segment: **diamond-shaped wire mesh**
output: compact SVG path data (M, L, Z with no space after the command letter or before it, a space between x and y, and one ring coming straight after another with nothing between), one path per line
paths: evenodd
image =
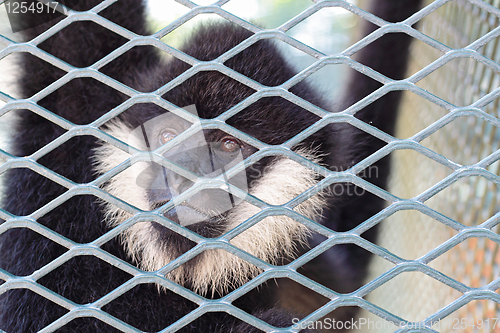
M428 325L441 319L466 317L462 307L473 300L491 300L481 318L495 318L500 298L496 291L499 286L497 249L500 239L495 229L499 221L498 186L499 132L498 105L500 64L498 63L499 1L463 0L436 0L402 23L388 23L344 0L317 0L307 9L275 30L265 31L225 11L220 7L228 1L219 1L209 6L198 6L190 1L176 0L191 11L151 36L139 36L99 16L100 12L116 1L107 0L87 12L73 12L55 26L28 43L17 43L0 35L0 43L6 47L0 52L0 60L15 52L28 52L68 73L27 100L18 100L0 91L0 100L7 104L0 109L0 117L15 109L28 109L67 130L59 138L29 156L16 157L0 149L0 157L7 161L0 165L0 175L11 168L28 168L67 189L61 196L27 216L18 217L0 208L1 234L12 228L29 228L68 249L63 255L26 277L17 277L0 268L0 294L16 288L27 288L69 311L41 331L52 332L78 317L94 317L124 332L140 331L102 310L104 306L141 283L155 282L198 305L196 309L161 332L172 332L210 311L224 311L264 331L277 331L272 326L233 306L231 302L268 279L286 277L314 290L331 301L306 317L303 322L318 320L340 306L358 306L370 312L365 316L397 323L418 320ZM102 249L102 245L142 219L163 222L158 215L143 212L103 191L99 186L146 155L101 131L99 127L136 103L152 102L170 111L174 107L157 97L201 70L216 70L255 89L256 93L213 120L201 120L204 124L221 129L255 145L259 150L252 158L256 160L269 154L281 154L319 172L325 178L314 188L303 193L289 204L271 209L265 202L253 199L252 204L268 210L248 220L246 224L218 239L207 240L174 224L168 227L199 244L157 272L145 272L116 258ZM249 255L227 241L267 215L277 213L290 216L329 239L289 265L277 267ZM337 180L349 181L388 201L390 205L358 227L340 236L292 211L293 207ZM168 280L163 274L173 270L205 250L214 247L224 249L263 269L264 273L222 298L210 301ZM312 126L277 148L268 146L225 125L224 121L243 109L250 100L268 94L279 95L322 118ZM334 173L288 150L325 124L332 122L347 122L388 143L385 147L345 172ZM37 223L37 219L57 208L62 203L79 194L91 194L133 214L133 218L87 244L76 243ZM316 62L279 87L267 88L224 66L222 62L249 46L251 42L266 37L276 38L316 58ZM306 102L286 90L331 62L344 64L381 82L382 87L342 112L333 114ZM133 278L91 304L79 305L42 286L38 281L65 262L82 255L94 256L130 274ZM351 294L338 294L297 273L296 269L333 245L348 240L383 258L373 263L373 280ZM39 164L38 160L69 140L80 135L92 135L120 149L134 152L134 158L87 184L76 183ZM199 62L158 40L196 15L207 12L214 13L253 32L252 37L208 64ZM324 7L341 7L381 27L336 56L323 54L294 39L284 33ZM103 74L99 70L133 47L140 45L152 45L179 58L193 67L152 93L140 93ZM35 104L76 77L91 77L131 98L88 125L76 125ZM88 68L78 69L36 47L67 25L80 20L89 20L127 39L126 43ZM351 59L354 53L389 32L403 32L421 41L424 46L415 46L411 76L405 80L393 81ZM395 138L354 118L355 113L388 91L408 89L400 120L400 136ZM416 153L410 158L396 159L394 177L403 180L392 187L401 193L395 195L374 186L355 175L386 154L406 149ZM421 306L411 303L410 309L398 312L407 300L400 296L411 290L432 293L435 282L450 287L456 298L436 292L432 306L426 308L429 298L421 297ZM383 226L380 247L364 240L360 234L390 216ZM410 272L419 272L417 282L399 281L392 296L377 292ZM473 273L477 265L488 272L488 281L476 281L485 275ZM423 317L409 318L415 308L428 310ZM468 250L478 254L464 261L461 255ZM408 249L406 240L413 237L417 250ZM411 25L423 19L422 29L416 30ZM400 216L401 212L415 212L418 216ZM402 227L390 222L403 218ZM394 238L405 244L393 247ZM422 288L418 281L432 281ZM384 260L392 263L390 268L382 264ZM454 85L465 82L463 89ZM428 229L430 219L436 223ZM452 66L456 60L465 62Z
M499 315L498 292L499 263L498 258L498 227L500 207L498 181L498 146L500 131L498 120L498 69L476 58L455 58L416 84L442 99L442 104L430 102L412 93L406 93L402 103L397 136L403 138L416 138L421 144L459 164L459 170L436 163L425 156L407 151L398 152L394 157L390 192L402 197L414 197L442 184L447 186L433 196L426 196L425 206L443 215L439 218L413 210L397 212L381 224L379 244L402 258L424 262L446 279L431 279L420 273L405 273L371 293L367 299L385 310L411 321L429 320L440 323L433 328L440 332L498 332L500 328L494 324ZM498 11L486 11L477 2L453 1L445 4L421 21L420 32L452 48L473 49L486 58L499 62L498 33L499 24ZM417 42L412 48L409 72L414 73L441 57L444 53ZM371 264L372 278L391 270L394 266L378 257ZM377 320L373 315L365 312L359 315ZM449 221L462 223L455 226L442 220L443 216ZM494 7L499 8L499 1L489 1ZM393 332L394 328L385 328L379 332ZM434 130L428 129L436 124L441 124ZM481 172L470 172L478 166Z

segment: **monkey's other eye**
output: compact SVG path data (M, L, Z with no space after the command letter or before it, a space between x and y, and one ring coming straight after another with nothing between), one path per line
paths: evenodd
M221 140L221 143L220 148L223 152L232 153L236 151L241 148L241 147L238 141L235 139L231 137L226 137Z
M168 129L169 130L165 130L160 133L160 138L159 136L160 143L161 145L165 144L176 137L176 133L172 130Z

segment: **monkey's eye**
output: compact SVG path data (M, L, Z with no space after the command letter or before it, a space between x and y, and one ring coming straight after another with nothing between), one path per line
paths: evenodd
M231 137L226 137L221 140L221 144L220 148L223 152L232 153L236 151L241 148L241 147L238 141L235 139Z
M176 133L172 130L168 129L169 130L165 130L160 133L160 138L159 136L160 143L161 145L165 144L176 137Z

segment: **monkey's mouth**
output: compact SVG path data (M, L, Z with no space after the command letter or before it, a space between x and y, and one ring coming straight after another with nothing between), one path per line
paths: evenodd
M203 222L209 222L213 216L198 209L186 203L183 203L176 206L163 214L168 219L185 227ZM152 205L151 209L153 210L158 208L162 206L168 202L159 202Z
M203 237L209 238L218 237L223 234L225 228L223 223L225 214L223 213L216 216L203 212L198 209L187 204L181 204L162 214L168 219L185 227ZM175 232L164 226L158 223L153 223L154 228L159 232L162 240L171 244L176 244L180 251L179 253L183 253L190 249L195 244L179 235ZM157 209L168 202L160 202L155 204L151 208L151 210Z
M177 223L183 226L187 226L191 225L208 220L211 217L207 215L194 208L187 205L179 205L174 208L163 214L164 216L172 221Z

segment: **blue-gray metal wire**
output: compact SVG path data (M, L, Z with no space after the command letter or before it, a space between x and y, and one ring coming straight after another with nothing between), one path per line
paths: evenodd
M469 114L500 128L500 120L484 111L484 107L500 96L500 88L495 89L470 105L459 107L417 86L417 82L456 58L471 58L500 73L500 64L479 53L478 49L499 36L500 26L462 48L452 48L414 29L412 25L451 0L436 0L403 22L389 23L344 0L318 0L297 16L275 29L264 30L235 16L220 7L228 1L222 0L208 6L200 6L188 0L176 0L191 10L152 36L139 36L97 14L117 0L107 0L88 11L78 13L62 6L68 17L31 41L19 44L0 34L0 43L6 47L0 52L0 60L14 53L27 52L65 71L64 76L28 99L16 99L0 90L0 100L7 103L0 110L0 117L16 109L28 109L67 130L63 135L29 156L16 157L0 149L0 156L7 161L0 165L0 175L11 168L28 168L66 188L66 192L28 216L16 216L0 208L0 218L7 221L0 225L0 234L12 228L29 228L68 249L63 255L27 276L19 278L0 268L0 294L19 288L29 289L70 311L40 331L51 333L77 317L94 317L124 332L140 331L100 309L138 284L155 282L199 305L195 310L160 332L174 332L207 312L224 311L266 332L297 332L295 328L276 328L233 306L231 302L269 279L283 277L291 279L328 298L329 302L304 318L299 324L318 320L340 306L359 306L387 321L399 323L407 321L363 299L366 295L403 272L419 271L462 293L461 297L423 321L427 325L444 318L472 300L488 299L500 304L500 296L494 291L500 287L500 277L480 288L472 288L430 267L430 262L466 239L473 237L486 237L500 245L500 236L491 230L500 222L500 212L477 226L466 226L427 206L425 202L462 177L481 176L496 184L500 184L500 177L486 169L500 158L500 149L472 165L461 165L423 146L420 142L456 119ZM261 212L220 238L206 239L163 218L160 213L172 207L167 205L156 211L143 212L102 190L101 185L134 163L150 160L151 152L141 152L99 130L100 126L135 104L149 102L185 117L191 116L159 97L199 71L216 70L254 89L255 93L214 119L201 121L203 126L220 129L260 149L248 162L253 162L270 155L283 155L315 170L325 177L317 185L284 205L272 207L232 186L231 192L261 209ZM230 240L267 216L276 214L289 216L326 237L325 241L288 265L277 267L250 255L230 244ZM261 268L263 273L221 299L209 300L168 280L165 275L207 249L223 249ZM354 292L347 294L339 294L297 273L297 269L331 247L341 243L353 243L393 263L394 267ZM195 247L156 272L145 272L107 253L100 246L140 221L155 221L197 243ZM334 232L296 213L292 208L336 182L350 182L386 200L389 206L349 232ZM362 233L400 210L416 210L456 230L458 234L417 260L407 260L361 238ZM263 96L280 96L319 116L320 121L279 146L268 146L225 124L226 120ZM334 122L346 122L386 142L386 146L345 171L332 172L292 152L290 148L321 128ZM38 223L37 219L72 197L83 194L91 194L113 204L135 216L92 242L84 244L75 243ZM36 283L39 279L72 258L80 255L93 255L130 274L134 277L94 303L79 305ZM412 149L451 170L451 175L411 199L400 198L356 176L360 172L388 154L401 149ZM130 159L90 183L83 184L75 183L36 162L74 136L91 135L128 152L134 153ZM448 111L446 115L408 139L397 139L355 118L355 113L382 96L394 90L407 90ZM332 114L290 93L289 88L329 64L344 64L380 82L383 86L342 112ZM281 40L318 60L279 87L265 87L225 66L223 62L258 40L271 38ZM160 39L200 13L214 13L251 31L254 35L213 61L201 62L160 41ZM351 56L386 33L403 32L442 52L442 56L405 80L392 80L353 60ZM99 72L101 68L132 48L140 45L152 45L190 64L191 68L175 79L151 93L141 93ZM378 29L339 54L327 55L288 36L287 31L320 10L329 7L343 8L376 25ZM39 101L73 79L91 77L131 97L89 125L76 125L38 105ZM60 30L77 21L92 21L126 38L128 42L88 68L76 68L36 47ZM500 10L481 0L466 0L471 4L500 18ZM207 186L219 186L201 183L181 195L186 197ZM233 175L244 167L241 163L227 172ZM168 144L154 152L161 160L161 153L169 148ZM177 137L182 140L193 134L189 130ZM163 164L171 169L173 165L164 160ZM401 328L397 332L407 332L409 328Z

